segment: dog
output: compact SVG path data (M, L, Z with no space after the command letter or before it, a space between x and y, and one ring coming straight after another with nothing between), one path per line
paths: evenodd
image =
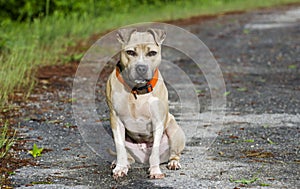
M179 162L181 153L185 146L185 136L183 130L178 125L173 115L169 113L168 100L168 92L158 68L161 62L161 46L166 37L166 32L160 29L149 29L141 33L134 29L122 29L117 32L117 40L121 43L120 60L116 67L109 77L106 86L106 96L107 102L110 112L110 122L116 149L117 160L112 163L112 174L115 179L126 176L132 162L147 163L150 165L149 171L151 179L160 179L165 177L159 166L162 163L168 162L167 169L176 170L182 168Z

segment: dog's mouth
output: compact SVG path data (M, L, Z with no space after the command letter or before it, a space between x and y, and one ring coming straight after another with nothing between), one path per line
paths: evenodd
M152 75L151 73L147 73L143 75L140 75L135 72L129 71L131 72L127 72L127 76L125 76L125 77L130 84L131 82L131 86L137 86L135 85L141 86L145 85L152 79Z
M147 85L147 84L150 80L146 78L139 77L135 78L132 78L128 77L128 83L131 87L135 88L134 87L140 88L138 87L143 87L143 86Z
M138 84L136 85L140 85L145 84L151 80L151 78L150 78L146 75L143 76L139 75L135 75L135 76L131 78L129 77L133 83Z
M149 80L143 79L137 79L133 81L137 84L147 84L145 83L149 82Z

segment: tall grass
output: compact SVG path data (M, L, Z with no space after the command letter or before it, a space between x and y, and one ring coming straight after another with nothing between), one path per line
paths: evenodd
M125 25L139 22L160 21L191 17L192 16L204 14L212 14L236 10L247 10L259 7L264 7L294 2L300 2L299 0L270 0L266 1L256 0L216 0L212 1L208 0L189 0L185 1L177 1L162 5L157 4L153 5L142 5L135 7L130 7L126 6L126 11L114 12L107 12L99 16L95 16L95 10L90 13L72 13L66 16L54 12L51 16L47 16L41 19L37 18L30 22L25 22L21 23L8 21L1 22L0 31L0 107L8 103L9 96L14 91L22 88L25 92L24 97L28 94L34 85L34 74L37 67L49 64L54 64L63 63L67 47L74 45L80 40L86 39L93 34L99 33ZM67 52L71 54L76 52ZM124 8L126 3L124 2Z

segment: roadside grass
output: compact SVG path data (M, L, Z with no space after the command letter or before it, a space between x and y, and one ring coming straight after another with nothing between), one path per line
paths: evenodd
M162 21L179 19L199 15L219 14L224 12L233 11L249 10L262 7L267 7L291 3L300 2L299 0L270 0L266 1L256 0L216 0L212 1L208 0L190 0L188 1L181 1L171 2L164 6L158 5L141 5L129 11L111 12L106 11L104 15L97 17L92 13L72 13L68 15L55 14L41 18L37 18L30 22L22 22L24 23L12 22L7 20L0 22L0 108L9 104L9 97L15 91L22 90L24 98L29 95L35 84L35 79L34 75L36 70L39 66L54 64L62 64L70 60L71 56L79 57L80 52L70 51L70 47L74 46L80 41L88 39L91 35L104 32L110 30L126 25L141 22Z
M8 127L9 127L7 122L2 126L0 126L0 160L6 156L8 152L11 148L15 142L15 138L16 132L14 132L11 134Z

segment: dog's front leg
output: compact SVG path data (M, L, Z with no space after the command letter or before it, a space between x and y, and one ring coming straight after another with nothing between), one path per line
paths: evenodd
M127 155L127 152L125 146L125 128L123 124L120 119L116 116L115 112L112 112L110 116L111 118L111 126L114 138L115 145L116 147L117 159L115 168L113 170L113 175L114 179L127 175L128 170L129 166Z
M164 129L164 125L166 117L165 111L161 104L159 100L155 100L157 101L152 102L150 106L150 110L152 117L153 139L154 138L152 150L149 160L150 168L149 167L150 174L150 178L153 179L159 179L164 178L165 175L161 172L159 165L160 165L160 143L163 135Z

